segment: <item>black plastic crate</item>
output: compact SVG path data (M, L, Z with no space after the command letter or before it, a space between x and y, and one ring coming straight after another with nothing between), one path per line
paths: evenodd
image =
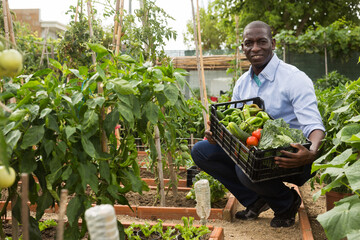
M210 117L212 134L214 139L230 157L243 171L248 176L251 181L256 182L264 181L283 177L302 173L304 168L303 166L295 168L281 168L276 164L274 162L274 156L281 156L280 150L285 150L293 152L297 152L297 149L290 146L276 149L261 150L256 147L251 147L250 149L238 139L230 133L226 127L219 122L216 111L223 106L226 109L233 106L242 109L244 104L249 104L254 103L256 104L265 111L264 102L260 97L224 103L214 104L211 105L211 113ZM311 142L309 141L302 145L309 149Z

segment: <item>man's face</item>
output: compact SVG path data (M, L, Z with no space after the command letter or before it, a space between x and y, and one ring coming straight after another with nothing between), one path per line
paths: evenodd
M272 52L275 48L275 40L270 38L265 28L246 28L243 35L243 39L242 48L247 58L255 69L256 69L255 73L258 74L266 65L272 58L273 52Z

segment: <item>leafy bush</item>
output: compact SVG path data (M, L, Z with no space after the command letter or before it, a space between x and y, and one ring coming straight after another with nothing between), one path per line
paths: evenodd
M350 240L360 238L360 226L359 222L355 220L360 213L360 179L359 175L360 161L360 78L356 81L337 86L333 91L330 88L318 93L319 107L327 133L323 145L324 154L313 163L312 172L319 170L320 176L320 184L327 183L314 197L315 201L320 196L331 190L345 189L355 194L336 203L333 209L316 217L322 225L329 240L337 240L346 237Z
M345 85L346 83L351 81L350 79L345 76L341 74L336 71L333 71L323 78L317 79L317 81L315 83L315 88L318 90L324 90L328 88L330 88L332 89L340 85Z

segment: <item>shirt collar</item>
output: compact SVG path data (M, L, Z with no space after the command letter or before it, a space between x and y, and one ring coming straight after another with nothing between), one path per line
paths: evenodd
M262 76L266 79L270 81L272 81L275 79L275 75L276 71L277 68L280 63L280 60L274 52L273 56L267 65L260 73L258 76ZM251 78L253 78L253 70L251 65L250 70Z

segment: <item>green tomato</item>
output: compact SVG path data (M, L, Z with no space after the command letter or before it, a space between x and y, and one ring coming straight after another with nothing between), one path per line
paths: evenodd
M6 48L5 47L2 41L0 41L0 51L2 51Z
M0 188L6 188L12 186L14 184L16 176L14 169L11 167L8 168L9 172L7 170L5 167L6 166L0 166Z
M5 50L0 53L0 73L4 76L13 77L19 74L21 71L23 67L23 58L20 52L14 49L8 49L10 50Z

